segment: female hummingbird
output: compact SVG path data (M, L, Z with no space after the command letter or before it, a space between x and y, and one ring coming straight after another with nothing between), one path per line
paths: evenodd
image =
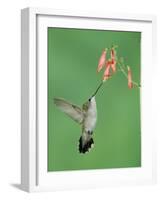
M83 104L81 108L61 98L54 98L54 102L57 107L63 112L66 114L76 122L81 125L82 131L81 136L79 140L79 152L81 153L85 153L90 151L90 150L94 145L94 141L92 135L93 137L93 132L95 128L97 119L97 111L96 100L95 98L96 94L102 85L104 83L102 82L97 89L93 95Z

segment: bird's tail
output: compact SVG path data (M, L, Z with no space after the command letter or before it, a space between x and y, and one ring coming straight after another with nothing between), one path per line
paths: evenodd
M84 141L83 140L82 135L79 140L79 152L85 154L83 153L89 152L92 147L93 149L94 143L94 142L93 138L88 139L90 140Z

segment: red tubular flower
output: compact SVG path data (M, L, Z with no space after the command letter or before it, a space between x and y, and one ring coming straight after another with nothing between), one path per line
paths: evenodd
M116 71L116 61L111 61L111 67L114 74Z
M111 52L111 67L114 74L116 71L116 53L114 49L112 47L110 54Z
M112 75L110 73L111 61L107 61L106 63L106 67L103 77L103 81L105 81Z
M132 77L132 73L130 67L128 65L128 86L130 90L133 86Z
M111 52L111 59L114 60L115 60L115 55L116 53L114 49L112 47Z
M97 71L98 72L103 68L105 64L106 58L107 49L105 49L102 53L102 54L99 60Z

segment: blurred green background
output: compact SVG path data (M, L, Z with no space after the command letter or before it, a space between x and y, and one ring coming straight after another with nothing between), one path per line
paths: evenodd
M127 80L121 72L117 72L112 78L105 83L99 92L96 99L98 112L98 119L94 133L94 137L95 147L87 154L80 154L78 151L78 142L81 133L81 129L78 124L73 121L58 109L53 103L53 97L61 97L77 105L82 105L92 95L102 78L103 71L98 74L96 72L99 58L104 48L114 44L118 46L117 53L118 57L124 57L126 63L131 66L133 78L136 82L140 82L140 47L141 33L137 32L110 31L96 30L70 29L60 28L48 28L48 171L74 170L89 169L97 169L131 167L141 167L141 138L140 115L140 92L138 88L128 89Z

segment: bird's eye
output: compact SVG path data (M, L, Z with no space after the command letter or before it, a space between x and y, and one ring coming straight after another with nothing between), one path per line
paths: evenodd
M91 98L89 98L88 100L90 103L91 99Z

